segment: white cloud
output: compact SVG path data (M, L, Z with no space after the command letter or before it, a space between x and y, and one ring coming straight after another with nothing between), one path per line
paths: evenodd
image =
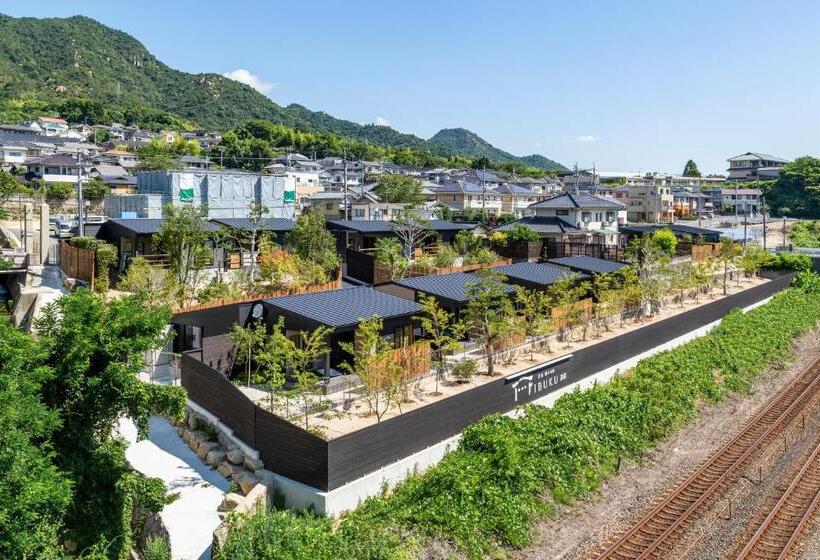
M231 79L249 86L263 94L269 93L274 87L274 83L269 82L265 82L258 76L243 68L240 68L230 72L223 73L224 77Z
M577 137L577 141L580 142L595 142L597 138L591 135L582 135Z
M542 142L535 142L533 147L540 148L542 144L540 143Z
M375 119L374 124L378 126L390 126L390 122L387 118L380 116L379 116Z

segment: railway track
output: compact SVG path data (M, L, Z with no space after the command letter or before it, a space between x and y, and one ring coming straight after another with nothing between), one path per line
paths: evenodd
M760 412L746 424L739 433L697 467L694 472L669 492L664 495L625 532L591 555L594 559L631 560L664 559L664 551L674 544L685 529L709 504L712 498L739 475L740 471L763 445L770 441L793 419L799 415L802 409L820 390L820 358L776 394Z
M791 551L820 504L820 444L818 444L790 485L760 525L749 541L737 556L737 560L784 560Z

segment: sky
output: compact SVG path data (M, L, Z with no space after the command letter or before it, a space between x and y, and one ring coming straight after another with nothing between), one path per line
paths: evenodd
M385 124L428 139L441 128L464 127L517 156L537 152L565 164L617 172L680 171L692 157L703 172L725 173L727 158L750 150L790 158L820 152L820 2L808 1L536 1L321 1L123 1L3 0L0 11L13 16L58 17L82 14L133 35L166 65L189 72L218 72L252 85L279 104L296 103L356 122Z

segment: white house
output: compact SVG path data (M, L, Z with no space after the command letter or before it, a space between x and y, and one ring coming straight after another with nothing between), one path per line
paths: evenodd
M494 190L489 186L482 186L477 184L459 180L447 182L438 187L435 191L436 200L456 211L462 211L467 209L484 210L491 215L499 215L502 211L502 195Z
M529 207L536 217L547 218L555 218L580 230L573 233L574 240L610 245L617 244L619 236L619 226L627 223L627 211L625 205L608 196L585 193L568 193L553 196L533 204Z
M46 184L55 183L70 183L77 184L78 180L78 161L74 156L67 154L55 154L53 155L27 159L24 163L28 170L26 177L28 179L42 179ZM79 175L82 180L87 179L87 170L84 168L80 168Z

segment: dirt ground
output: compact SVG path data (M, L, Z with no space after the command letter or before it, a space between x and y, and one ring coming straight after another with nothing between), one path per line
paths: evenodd
M584 558L616 532L623 529L660 493L666 490L733 435L787 380L792 378L820 354L820 327L797 340L794 362L782 368L772 367L761 375L752 394L731 395L718 404L705 407L694 422L666 440L645 456L642 462L625 462L619 475L606 482L599 493L587 501L560 507L556 516L544 519L534 528L533 543L530 547L510 553L510 557L522 560L572 560ZM717 516L727 514L728 501L724 498L715 504L710 522L727 523ZM813 551L807 558L817 558L820 547L820 530L814 526L813 541L818 546L805 548ZM697 550L697 539L689 544L693 556L682 550L683 557L703 558L704 548ZM713 548L722 550L729 545L728 541ZM766 490L755 490L765 499ZM778 483L774 481L769 486L774 487ZM743 518L736 513L737 521Z

